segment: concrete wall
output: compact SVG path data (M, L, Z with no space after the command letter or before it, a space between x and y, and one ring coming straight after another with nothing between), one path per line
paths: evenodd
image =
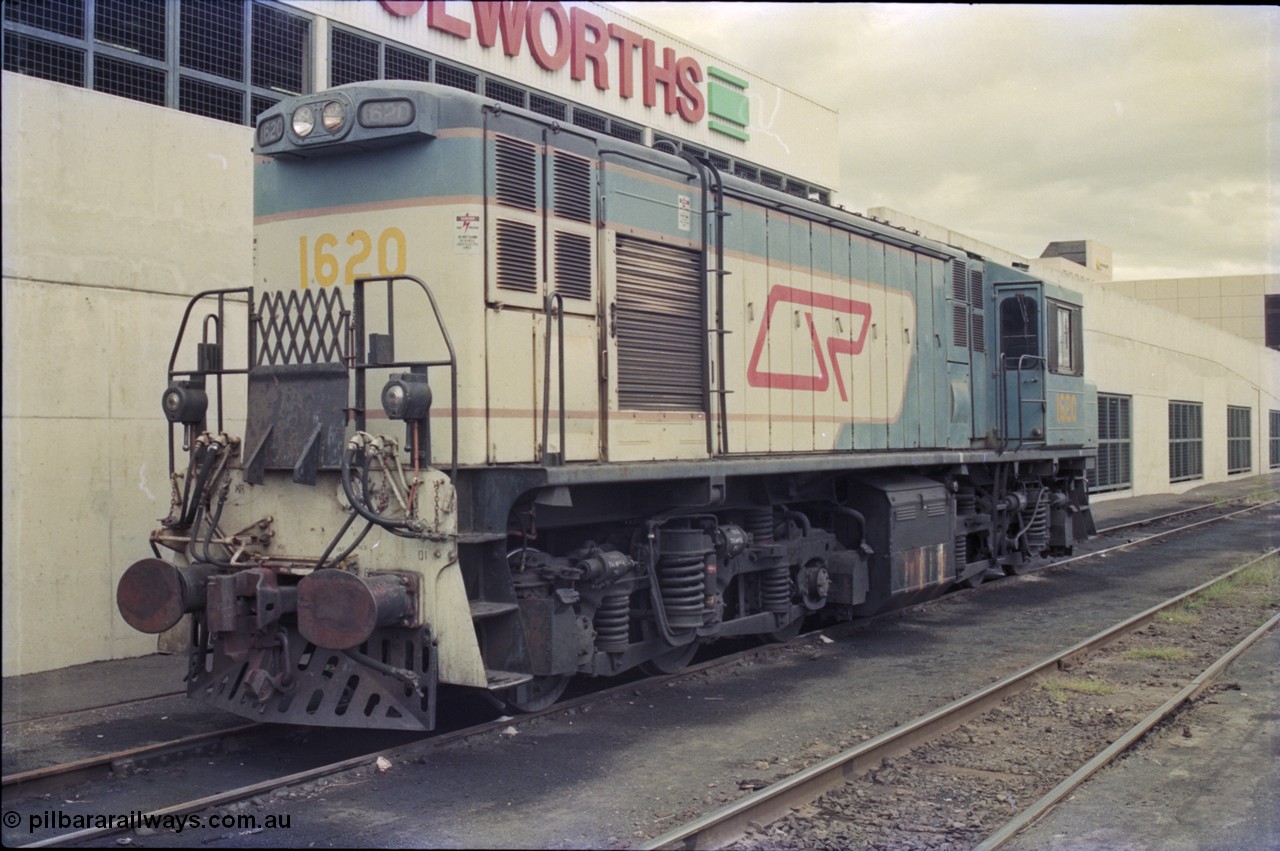
M1109 283L1075 284L1084 296L1086 374L1100 392L1131 396L1133 488L1095 497L1099 500L1154 493L1181 492L1207 483L1227 481L1227 405L1251 409L1252 475L1268 472L1269 410L1280 410L1280 353L1204 323L1122 295ZM1173 484L1169 483L1168 404L1171 400L1202 403L1204 478Z
M246 285L251 278L252 237L250 129L16 74L2 73L3 210L3 675L8 676L155 651L156 639L132 631L114 608L115 581L131 562L150 554L146 536L170 506L164 426L159 407L169 352L188 295L204 289Z
M1119 281L1109 284L1116 292L1149 304L1196 319L1259 345L1265 345L1265 307L1264 296L1280 294L1280 275L1246 275L1223 277Z

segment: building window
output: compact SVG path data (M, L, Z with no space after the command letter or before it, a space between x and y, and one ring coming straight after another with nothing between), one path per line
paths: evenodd
M309 92L312 17L293 9L262 0L247 3L218 0L12 0L4 3L4 69L239 124L254 124L257 114L287 96Z
M1280 411L1274 410L1269 412L1269 467L1272 469L1280 468Z
M1171 483L1203 478L1203 448L1202 407L1201 403L1179 402L1169 402L1169 437L1170 455L1169 472Z
M1228 459L1227 470L1228 474L1246 473L1252 471L1251 444L1251 408L1228 406L1227 412Z
M1280 294L1269 294L1264 296L1265 322L1265 343L1267 347L1280 350Z
M1099 493L1124 489L1132 487L1132 452L1131 397L1099 393L1098 398L1098 428L1099 450L1097 467L1090 483L1090 492Z

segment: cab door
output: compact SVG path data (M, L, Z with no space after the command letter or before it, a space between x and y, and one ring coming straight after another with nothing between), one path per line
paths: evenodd
M999 411L1001 419L1000 435L1003 439L1019 446L1045 444L1046 386L1046 361L1043 343L1043 284L1039 282L1013 284L997 284L996 289L996 308L998 328L999 364L997 389L1000 394Z

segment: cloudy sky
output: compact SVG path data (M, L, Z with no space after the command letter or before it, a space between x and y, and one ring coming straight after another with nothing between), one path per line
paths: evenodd
M769 80L838 110L840 115L841 203L853 210L885 205L1026 256L1037 256L1051 240L1094 239L1112 248L1116 280L1280 272L1280 10L1269 7L1175 7L889 5L619 2L615 5Z

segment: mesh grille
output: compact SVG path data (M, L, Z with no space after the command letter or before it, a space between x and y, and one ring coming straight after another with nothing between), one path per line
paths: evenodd
M310 32L310 22L301 17L256 3L253 7L252 38L252 85L295 95L305 92L305 69Z
M439 84L475 93L477 89L478 79L477 74L452 66L437 62L435 80Z
M592 213L590 175L591 171L589 161L558 151L553 155L554 179L554 202L556 215L586 223L591 221Z
M1280 467L1280 411L1269 411L1269 442L1270 446L1269 457L1269 466L1272 468Z
M767 187L775 189L781 189L783 185L783 180L781 176L770 172L760 171L759 178L761 184Z
M617 342L619 407L628 410L702 411L703 407L702 341L706 335L701 326L702 279L698 252L619 235L617 239Z
M555 236L555 250L556 290L568 298L587 300L591 298L592 271L590 239L582 235L559 232Z
M124 97L155 105L163 105L165 101L165 83L166 73L161 70L124 61L99 54L94 57L94 90L101 92Z
M573 124L580 127L597 132L602 133L606 132L607 126L606 118L587 111L575 108L573 112Z
M184 76L179 80L179 110L233 123L243 123L244 93L239 90Z
M250 124L256 126L258 116L263 112L280 102L279 99L256 95L251 96L251 109Z
M5 32L3 41L4 51L4 70L75 86L83 86L85 81L85 51L11 32Z
M3 4L4 20L13 23L28 26L74 38L83 38L85 33L84 22L84 0L6 0Z
M615 120L611 120L609 127L609 135L627 141L638 144L643 143L643 132L641 128L634 126Z
M237 81L243 80L243 33L245 4L229 3L219 0L185 0L181 4L179 51L180 63L183 67Z
M734 175L741 178L757 182L760 178L759 170L749 165L742 163L736 163L733 170Z
M378 78L378 63L379 43L338 29L333 29L331 33L330 85L335 86Z
M524 108L526 93L524 89L497 80L487 79L485 85L485 93L486 97L511 105Z
M166 8L164 0L98 0L95 4L95 40L154 60L163 60L166 55Z
M536 208L536 150L532 145L504 137L496 137L495 142L495 194L500 203L531 211Z
M392 47L388 45L385 50L385 78L426 82L430 82L431 61L425 57Z
M537 292L536 232L534 226L518 222L499 220L497 224L496 279L498 288L526 292Z
M533 111L560 121L566 120L567 114L567 105L531 92L529 102L529 109Z

